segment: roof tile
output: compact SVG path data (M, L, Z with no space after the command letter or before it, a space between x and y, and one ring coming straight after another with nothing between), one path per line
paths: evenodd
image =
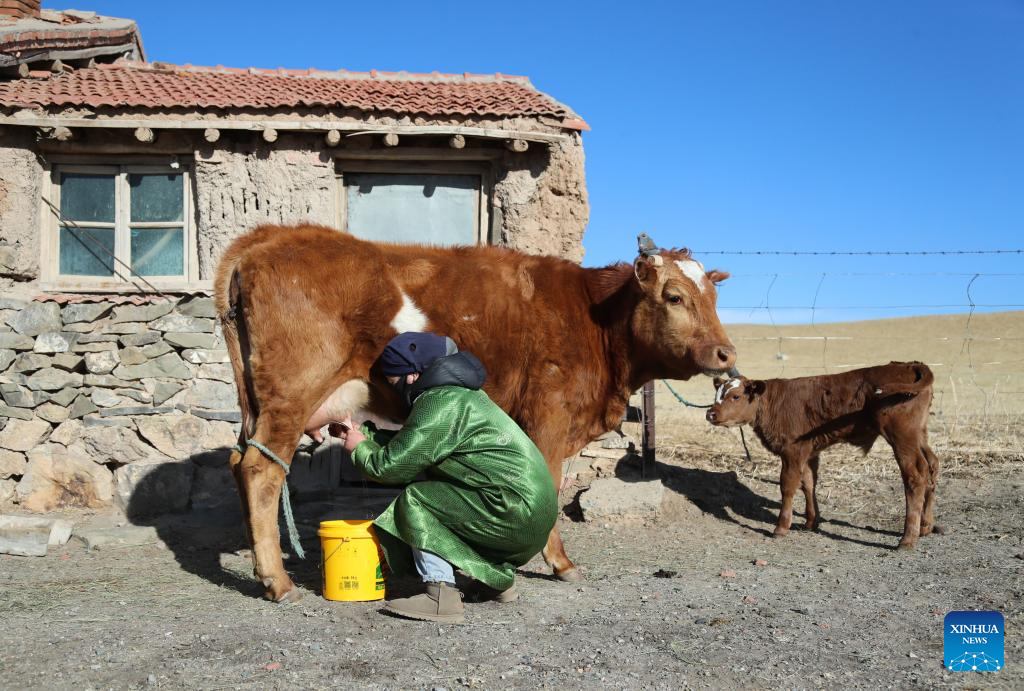
M365 73L298 70L180 66L161 63L120 62L50 76L46 79L25 79L0 82L0 106L19 107L85 106L98 107L201 109L264 109L320 106L431 115L551 116L566 118L577 117L569 109L534 88L527 78L504 75L452 75L373 71Z

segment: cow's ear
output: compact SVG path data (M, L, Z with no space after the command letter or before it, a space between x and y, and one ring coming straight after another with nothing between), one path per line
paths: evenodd
M707 279L716 285L717 285L729 278L730 274L727 272L720 271L716 269L711 270L706 272Z
M752 396L758 396L764 393L766 389L766 382L762 380L755 380L747 382L746 392Z
M657 280L658 268L663 264L663 259L656 255L638 257L634 263L634 274L641 285L645 286Z
M713 382L714 388L717 390L723 386L727 380L722 377L714 377Z

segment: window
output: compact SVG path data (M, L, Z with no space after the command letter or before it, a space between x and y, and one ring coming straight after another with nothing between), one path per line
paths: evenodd
M194 241L191 232L188 176L185 170L150 166L65 166L57 167L53 174L53 201L60 211L60 218L54 219L49 253L44 247L44 266L51 281L63 287L130 289L134 286L145 287L139 276L158 287L182 287L195 277Z
M420 243L442 246L478 244L487 240L487 221L481 174L454 168L450 173L442 166L431 166L428 172L418 172L414 165L408 164L402 168L374 169L368 165L353 164L353 169L340 172L341 214L341 228L363 239L404 243Z

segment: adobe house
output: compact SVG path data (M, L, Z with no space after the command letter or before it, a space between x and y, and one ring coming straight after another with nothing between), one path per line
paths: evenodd
M150 513L236 501L221 451L236 441L236 393L209 295L213 270L226 243L257 224L310 221L374 239L445 244L489 243L580 260L588 211L581 132L588 127L571 109L535 89L525 77L202 67L146 62L137 26L130 20L40 9L39 0L0 0L0 396L0 503L13 501L30 510L48 510L64 505L120 507ZM299 495L339 483L337 463L307 458L290 478ZM144 482L158 468L161 482Z

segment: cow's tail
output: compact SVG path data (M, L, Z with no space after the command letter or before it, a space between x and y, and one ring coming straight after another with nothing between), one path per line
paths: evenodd
M894 395L914 396L926 390L930 390L934 381L933 371L926 365L920 362L911 362L909 363L898 363L904 365L906 371L912 373L913 381L888 381L877 384L874 393L876 397L882 397Z
M214 288L215 298L215 307L221 320L226 346L231 363L240 405L242 438L248 440L255 432L255 425L258 414L258 403L253 389L250 356L251 352L248 325L245 317L244 300L241 272L239 266L241 257L233 256L225 256L218 267Z

